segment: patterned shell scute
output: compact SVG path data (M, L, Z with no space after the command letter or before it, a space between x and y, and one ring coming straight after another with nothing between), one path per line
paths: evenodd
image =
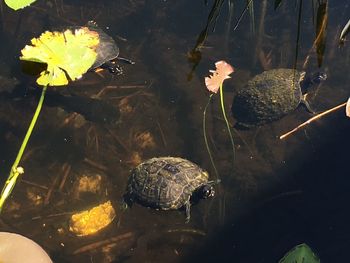
M266 71L252 78L242 90L238 92L233 101L232 108L232 113L240 125L248 127L260 125L279 119L297 108L301 100L302 96L300 85L300 81L305 73L290 69L286 69L280 68Z
M90 68L94 69L102 65L106 62L114 59L118 57L119 55L119 49L113 38L108 35L96 25L93 21L89 21L88 24L88 28L93 31L97 32L99 35L99 44L97 48L96 47L97 56L96 60L92 67Z
M178 209L188 202L194 190L208 182L208 173L195 164L185 159L174 157L160 157L150 159L139 165L134 169L129 180L129 190L139 202L147 206L164 210L171 209Z

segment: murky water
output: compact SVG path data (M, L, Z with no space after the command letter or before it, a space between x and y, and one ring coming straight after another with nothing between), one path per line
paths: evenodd
M331 1L327 6L328 19L324 41L316 45L321 51L316 55L314 43L317 25L318 1L301 1L302 13L299 13L300 1L285 1L274 11L274 1L254 1L253 13L246 12L235 30L233 30L247 1L223 1L215 26L207 20L214 3L201 1L60 1L40 1L33 6L18 12L11 11L3 5L1 14L0 81L0 164L1 184L5 180L36 106L41 91L35 84L35 78L24 74L18 59L20 51L31 38L48 29L84 24L93 19L114 38L120 47L120 55L135 61L135 65L122 64L125 73L119 77L106 71L98 73L91 72L66 88L55 88L48 94L40 117L20 165L25 168L25 174L18 183L0 218L0 230L19 233L33 239L45 248L55 262L277 262L289 249L303 242L307 243L324 262L347 262L350 235L348 206L350 181L347 167L350 123L344 112L344 108L320 119L282 141L277 137L309 118L309 114L302 107L280 120L259 128L233 131L236 148L234 166L232 170L233 155L225 124L221 114L218 95L214 96L207 117L207 130L212 151L221 181L215 199L205 200L192 207L190 222L186 225L184 211L158 211L136 205L125 211L120 211L120 202L131 169L141 161L156 156L180 156L193 161L209 171L212 178L216 177L204 144L202 124L203 110L209 98L203 80L216 61L224 59L237 69L224 84L226 109L229 113L233 95L254 75L271 68L285 67L327 72L328 79L309 93L308 100L315 111L320 112L346 101L349 96L349 73L350 51L348 42L343 48L338 47L338 36L349 18L350 8L346 1ZM112 224L97 234L89 237L78 237L69 231L69 219L72 214L96 205L110 199L118 214ZM102 181L101 188L96 193L86 196L77 194L77 180L83 176L101 175ZM208 22L206 39L195 49L197 57L188 60ZM85 103L88 98L98 100L97 107Z

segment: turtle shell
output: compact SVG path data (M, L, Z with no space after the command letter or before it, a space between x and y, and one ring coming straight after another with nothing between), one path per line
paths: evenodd
M119 48L115 42L113 38L108 35L102 30L100 29L94 21L88 21L87 26L90 30L98 33L99 35L99 43L96 49L97 55L97 57L94 63L91 67L91 69L94 69L99 67L105 63L114 59L118 57L119 55Z
M138 165L132 172L129 178L127 194L134 200L145 206L164 210L181 208L183 206L189 201L193 192L200 187L208 182L208 173L200 168L199 166L185 159L174 157L160 157L150 159Z
M296 109L300 103L302 98L300 82L306 73L291 69L280 68L266 71L256 76L249 80L246 86L235 95L233 101L231 110L234 117L237 121L237 126L248 128L265 124L281 118Z

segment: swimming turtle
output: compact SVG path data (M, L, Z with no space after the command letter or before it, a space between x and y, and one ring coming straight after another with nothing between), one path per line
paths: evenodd
M107 68L111 73L122 74L122 68L114 62L116 60L120 60L126 62L130 64L135 64L131 60L124 58L119 57L119 48L113 38L100 29L95 21L89 21L86 26L90 30L98 33L99 37L99 43L96 49L97 57L94 63L89 69L94 70L98 68Z
M165 210L185 208L186 216L186 223L190 218L190 211L191 203L214 196L215 192L213 187L218 181L208 181L208 173L195 164L188 160L177 157L160 157L147 160L134 168L129 177L127 189L124 195L124 202L130 206L134 201L145 206L158 209Z
M300 104L304 105L308 111L313 113L308 103L303 96L309 86L314 83L318 83L322 80L326 79L326 74L317 72L313 75L306 75L305 72L292 69L281 68L269 70L257 75L248 81L247 85L235 95L231 108L233 116L237 121L236 127L241 128L249 128L262 125L279 119L296 109Z

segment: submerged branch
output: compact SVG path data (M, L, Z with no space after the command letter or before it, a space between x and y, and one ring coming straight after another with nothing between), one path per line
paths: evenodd
M323 112L311 118L290 131L280 136L279 139L283 139L297 131L303 127L320 118L325 115L326 115L343 107L346 106L347 103L346 102Z

